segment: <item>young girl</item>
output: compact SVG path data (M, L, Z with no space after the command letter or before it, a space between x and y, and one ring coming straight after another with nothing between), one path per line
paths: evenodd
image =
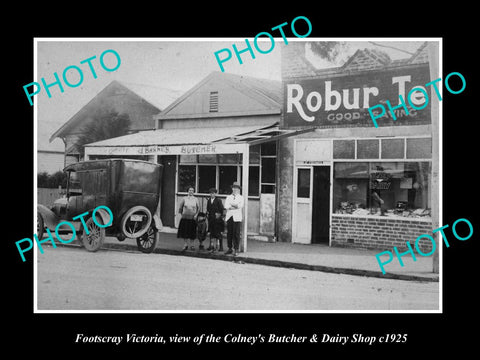
M212 252L219 251L223 251L223 241L224 223L223 214L216 212L215 215L215 219L213 222L213 227L210 231L210 247Z
M206 214L202 212L199 212L197 216L197 237L199 241L199 250L203 250L204 249L203 242L206 238L207 232L207 227Z

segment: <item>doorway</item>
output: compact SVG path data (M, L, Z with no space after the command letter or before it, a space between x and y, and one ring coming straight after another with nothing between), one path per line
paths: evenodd
M158 157L158 162L163 165L162 185L161 194L161 219L164 226L175 227L175 188L176 166L176 161L177 157L174 155L163 155Z
M314 166L313 169L312 218L312 233L311 242L318 244L329 244L330 222L330 166Z

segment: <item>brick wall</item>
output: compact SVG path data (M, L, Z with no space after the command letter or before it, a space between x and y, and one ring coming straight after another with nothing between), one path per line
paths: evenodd
M408 249L405 244L408 240L414 250L417 237L423 234L427 234L432 235L432 222L385 218L386 219L375 218L348 216L344 216L332 214L332 246L387 250L391 251L395 245L399 251L405 251ZM432 244L428 239L422 238L419 242L419 248L424 253L429 253L432 248Z

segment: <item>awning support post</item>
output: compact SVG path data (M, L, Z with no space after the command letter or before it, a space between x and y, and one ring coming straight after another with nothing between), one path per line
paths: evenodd
M248 196L249 188L248 190L249 180L249 144L245 142L245 145L242 156L242 194L244 198L243 221L243 231L242 242L243 252L247 252L247 242L248 220Z

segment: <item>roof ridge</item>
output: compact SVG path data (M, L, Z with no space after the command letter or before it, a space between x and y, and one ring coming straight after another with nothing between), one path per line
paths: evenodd
M135 85L139 86L150 87L159 89L163 89L173 91L181 92L183 93L184 91L179 89L175 89L167 87L159 86L148 84L141 83L128 81L125 81L113 80L123 85L128 87L128 85Z
M265 78L262 78L249 75L244 75L232 73L222 72L215 70L211 72L213 73L211 74L218 74L223 76L227 75L226 76L242 78L249 79L256 81L265 81L277 83L281 85L281 80L277 80Z
M230 82L234 87L239 84L245 88L236 88L248 96L252 95L246 90L251 90L255 92L267 100L272 105L276 107L281 106L281 81L273 80L235 74L228 73L226 80ZM239 79L245 80L247 82L242 84ZM216 74L222 74L217 71Z

